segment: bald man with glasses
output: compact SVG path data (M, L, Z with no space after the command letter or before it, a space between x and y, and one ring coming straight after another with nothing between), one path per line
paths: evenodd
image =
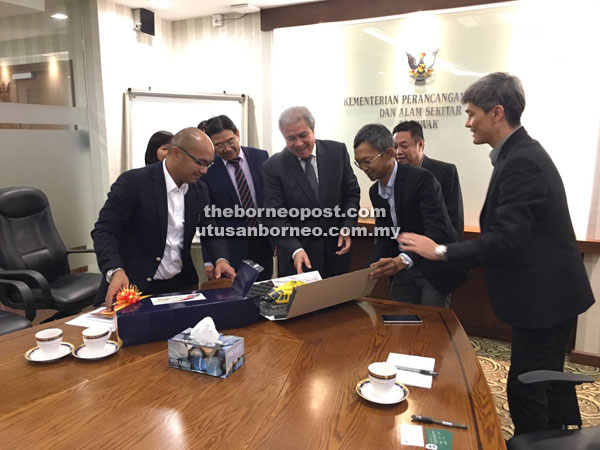
M170 144L167 156L161 163L127 171L120 175L112 186L92 233L98 264L104 277L97 295L95 305L104 303L111 309L114 297L121 288L134 284L145 294L158 294L196 289L199 280L190 255L191 243L197 226L216 225L204 216L204 207L210 202L206 185L198 182L213 163L214 155L213 144L205 133L195 128L186 128L177 133ZM235 270L229 265L227 249L223 239L205 237L202 242L216 259L215 277L235 277Z

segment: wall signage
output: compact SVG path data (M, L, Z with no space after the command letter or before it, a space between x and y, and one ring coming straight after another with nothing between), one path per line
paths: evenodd
M344 98L344 106L348 108L363 108L370 107L374 110L373 115L380 119L416 120L426 129L437 129L440 125L439 121L448 116L459 116L463 114L463 110L460 100L463 92L438 92L436 93L424 93L418 94L414 93L368 96L353 96Z

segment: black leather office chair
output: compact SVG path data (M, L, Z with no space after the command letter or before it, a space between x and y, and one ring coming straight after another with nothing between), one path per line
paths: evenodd
M600 427L581 428L581 418L578 404L572 395L566 395L567 400L558 405L560 409L563 423L563 429L559 429L528 433L516 436L507 441L507 450L600 450ZM562 384L566 392L570 389L575 389L575 385L594 381L593 377L577 374L545 370L539 370L522 374L517 377L519 381L526 384L549 381ZM565 429L570 425L576 425L579 429Z
M0 279L0 298L4 298L6 290L15 291L21 298L25 308L35 315L34 301L32 296L31 291L25 283L18 281ZM31 322L25 317L6 311L0 309L0 335L11 333L26 328L31 327Z
M101 275L93 273L70 273L67 255L73 253L93 253L93 250L67 250L56 229L47 199L44 193L37 189L28 187L11 187L0 189L0 279L21 281L29 287L33 300L34 307L26 305L21 294L6 289L0 300L11 308L24 309L28 320L34 320L36 309L53 309L58 311L54 318L62 317L79 312L83 307L91 305L101 281Z

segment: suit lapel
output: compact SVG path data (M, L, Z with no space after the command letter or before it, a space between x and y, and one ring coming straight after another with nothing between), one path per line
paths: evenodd
M263 183L261 167L261 163L257 161L254 157L254 152L249 151L246 147L242 147L248 163L252 177L253 184L256 195L256 200L261 203L255 206L262 207L262 204L261 200L263 197Z
M284 167L289 167L289 173L296 181L302 190L305 194L316 206L320 206L309 183L305 173L297 157L293 155L287 148L283 150L284 163Z
M198 222L199 209L205 206L200 203L201 200L196 193L202 188L200 186L201 180L195 185L189 185L188 190L184 198L184 209L185 207L184 216L184 248L187 242L191 242L193 233L195 233Z
M236 188L233 184L230 177L223 159L218 156L215 156L215 163L213 167L215 170L215 175L218 181L219 179L223 180L222 185L227 193L230 197L234 204L239 203L239 199L238 197Z
M163 169L163 163L159 164L150 165L152 176L151 175L152 182L152 188L155 206L158 227L160 234L161 242L166 242L168 218L168 212L166 188L166 184Z
M389 203L386 199L382 198L379 194L379 181L376 181L370 189L373 191L372 202L374 208L383 208L385 211L385 215L383 220L383 224L380 226L393 226L393 222L391 218Z
M521 127L512 134L503 145L493 170L488 187L484 204L481 211L479 219L480 225L480 229L483 229L487 210L488 202L491 192L496 190L494 188L494 183L498 174L501 170L506 157L513 149L517 144L528 137L528 135L524 127Z
M403 164L397 163L397 169L396 178L394 186L394 198L395 206L396 222L399 227L402 222L403 203L405 200L404 192L405 194L404 184L406 176L406 168Z
M330 192L328 188L329 176L329 170L333 169L334 165L330 159L330 154L325 150L323 145L319 140L315 140L315 145L317 148L317 166L318 172L319 194L320 202L323 206L327 204L326 199L327 193Z

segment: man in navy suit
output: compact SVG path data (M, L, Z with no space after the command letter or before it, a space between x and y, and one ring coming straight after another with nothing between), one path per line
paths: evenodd
M577 317L594 303L593 295L576 241L569 213L565 191L559 172L540 143L531 138L519 122L525 106L525 97L520 81L514 76L499 72L487 75L469 86L463 95L462 103L467 105L466 127L470 129L475 144L489 144L493 149L489 156L494 167L480 219L481 235L477 240L441 245L427 237L409 233L400 235L404 251L415 252L426 258L463 266L483 265L493 309L499 318L512 326L512 352L507 384L507 396L516 434L560 428L562 397L576 403L575 391L565 392L559 383L522 384L517 378L519 374L535 370L563 370L567 341Z
M208 190L204 184L197 182L212 164L214 152L212 143L206 134L195 128L185 128L173 137L167 156L162 162L123 172L111 187L107 200L100 212L92 234L99 267L104 276L94 304L106 303L107 307L111 308L114 297L120 289L134 283L144 294L157 294L195 289L199 280L190 255L191 243L197 226L215 225L204 216L204 206L209 204ZM205 244L216 259L216 279L222 275L233 277L236 273L228 263L227 249L223 240L215 238L207 238Z
M373 207L386 211L385 217L376 217L375 228L380 229L401 230L424 234L440 242L456 242L458 238L447 213L439 182L429 171L407 164L399 164L394 157L392 134L383 124L370 124L362 127L356 135L354 142L355 163L374 183L370 189L369 194ZM446 267L442 264L426 260L413 253L401 252L397 241L392 237L377 237L369 259L377 267L397 264L403 269L392 278L391 295L392 300L410 303L444 307L447 303L447 296L466 279L464 271Z
M201 179L208 187L212 204L219 209L233 209L237 206L249 209L263 208L263 162L267 160L269 155L266 151L251 147L242 147L239 142L240 134L234 123L224 114L202 122L198 125L212 140L215 150L214 164ZM236 236L227 238L227 246L231 264L237 271L243 259L252 259L265 269L259 274L258 281L272 278L273 256L271 245L266 237L251 237ZM260 220L241 217L214 217L218 227L255 228ZM202 246L207 278L214 279L214 257Z
M393 135L395 154L397 161L402 164L408 164L429 170L436 178L440 184L448 214L458 236L461 240L464 232L464 221L462 196L458 173L455 165L427 157L424 153L425 143L422 126L416 121L403 121L393 128Z
M359 210L360 188L351 167L348 152L344 143L315 139L314 129L315 119L305 106L287 108L280 116L279 127L287 146L264 163L265 189L265 207L280 209L311 209L316 213L303 220L299 216L270 218L264 221L270 226L279 230L300 229L311 230L315 234L296 236L285 235L271 236L279 251L279 271L281 276L302 273L304 269L318 270L323 278L343 274L349 270L351 239L349 235L340 234L335 236L327 235L331 228L354 227L357 223L357 216L349 217L348 210ZM341 213L337 218L335 213L327 217L319 212L333 211L335 207Z

